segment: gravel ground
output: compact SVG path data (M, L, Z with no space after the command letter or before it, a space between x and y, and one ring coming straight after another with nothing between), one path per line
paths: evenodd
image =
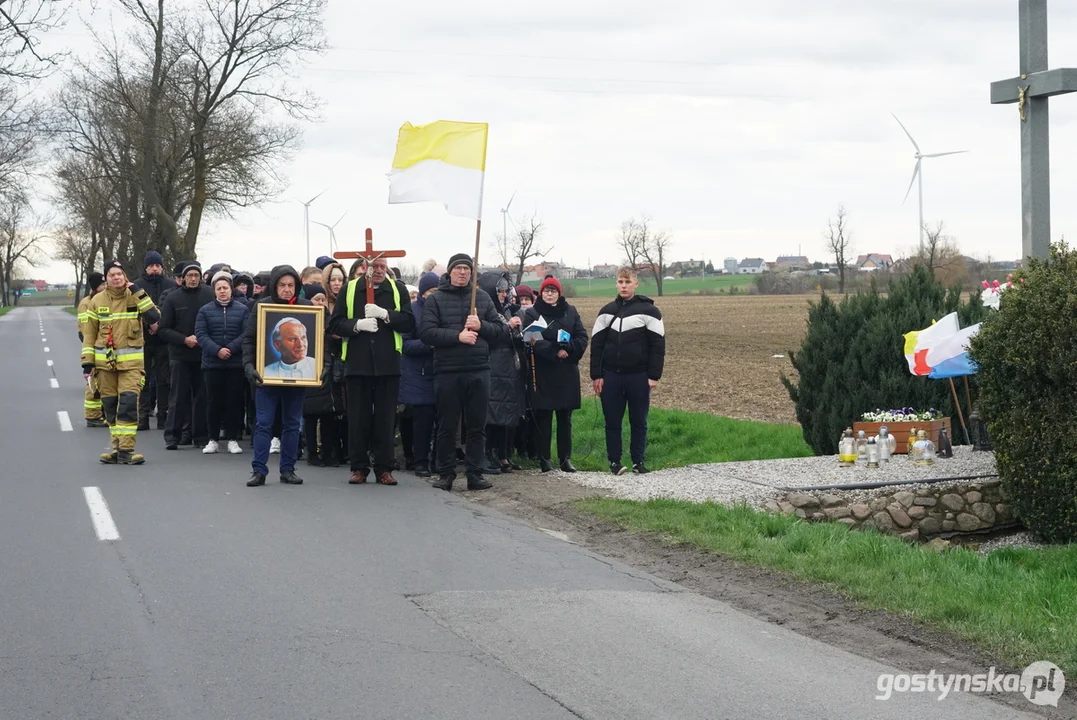
M814 485L847 484L909 480L907 485L888 487L887 492L924 487L915 481L947 477L964 477L978 475L993 475L995 471L993 454L989 452L973 452L970 448L958 447L954 458L937 461L934 466L914 467L905 456L895 456L889 463L877 469L862 467L840 468L835 457L815 457L743 462L719 463L656 471L644 476L629 474L618 477L608 473L581 472L564 476L583 486L607 490L617 497L635 500L670 498L699 502L712 501L729 505L742 501L754 507L761 507L780 493L779 487L798 487ZM848 497L851 502L875 497L880 490L840 490L833 493Z
M1030 533L1026 531L1021 531L1013 534L991 539L979 545L977 551L981 554L986 554L998 549L1007 548L1024 548L1035 549L1048 547L1048 545L1039 541Z

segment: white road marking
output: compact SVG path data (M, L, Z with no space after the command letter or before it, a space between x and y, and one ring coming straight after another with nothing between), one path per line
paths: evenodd
M46 342L47 341L46 337L43 336L42 338L42 342Z
M50 378L50 384L52 388L59 388L58 378Z
M48 346L44 347L44 352L48 353L50 350Z
M73 430L70 418L67 411L59 411L57 413L62 432L69 432Z
M86 501L89 508L95 532L99 540L119 540L120 536L101 491L96 487L84 487L83 489Z
M50 359L51 360L47 360L47 366L49 367L53 367L54 364L52 360Z

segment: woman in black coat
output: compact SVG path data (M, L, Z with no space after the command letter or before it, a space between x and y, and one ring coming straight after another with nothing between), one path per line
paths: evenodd
M504 305L509 287L508 274L498 271L482 273L478 279L479 288L489 295L502 322L510 327L510 344L491 345L489 352L490 372L490 386L486 428L487 438L487 454L493 468L503 473L511 472L513 467L509 457L509 440L522 415L525 401L520 363L515 348L519 341L521 322L519 318L508 315Z
M548 275L540 286L539 300L524 312L522 320L525 329L541 317L548 326L542 332L542 338L530 344L529 355L531 365L526 378L529 405L533 412L537 428L536 444L540 454L540 466L543 472L551 471L550 455L553 415L557 415L557 446L560 469L565 472L576 472L571 462L572 446L572 412L581 406L579 363L588 346L588 336L577 310L564 299L559 281Z

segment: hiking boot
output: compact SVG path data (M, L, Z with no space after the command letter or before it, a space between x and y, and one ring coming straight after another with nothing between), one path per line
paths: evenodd
M378 484L393 486L397 485L397 480L392 476L391 472L386 471L379 474L377 480Z
M491 482L483 477L480 473L475 475L468 476L467 481L467 489L475 491L488 489L493 486Z
M576 468L574 467L569 458L565 458L561 460L560 467L560 471L568 473L573 473L577 472Z
M349 484L362 484L366 483L370 470L369 468L361 468L352 472L348 481Z
M414 470L414 474L418 477L423 478L427 478L433 476L428 466L422 464L418 464Z
M252 472L251 476L247 483L246 482L247 487L251 487L264 486L266 482L266 476L260 473L256 472Z
M432 484L432 487L451 492L454 480L455 480L455 475L451 474L444 474L439 476L438 480Z
M219 452L219 443L213 440L209 440L206 444L202 451L204 455L205 454L215 454Z
M611 473L619 477L624 474L629 470L619 462L615 461L611 461L609 465Z
M637 474L646 474L652 472L644 465L643 461L633 464L633 472Z
M86 426L89 428L104 428L108 427L107 423L101 419L86 419Z
M127 451L119 451L117 457L117 461L119 464L130 465L140 465L144 464L145 460L144 456L140 454Z
M551 472L554 468L548 459L540 458L539 463L540 471L544 473Z
M106 464L117 464L118 460L118 451L113 451L108 453L104 453L100 455L100 462Z
M285 471L280 474L280 483L295 485L303 484L303 479L297 476L293 470Z

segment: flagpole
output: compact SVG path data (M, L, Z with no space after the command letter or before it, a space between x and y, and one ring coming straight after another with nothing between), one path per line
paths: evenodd
M961 424L966 443L967 444L971 445L966 425L964 421L960 404L954 383L952 377L949 380L950 387L952 392L956 410Z
M483 139L482 162L481 161L482 175L480 182L480 191L478 207L478 213L476 219L476 228L475 249L473 259L472 283L470 309L469 314L476 315L478 279L481 227L482 206L484 193L485 171L485 164L487 151L488 135L488 124Z

